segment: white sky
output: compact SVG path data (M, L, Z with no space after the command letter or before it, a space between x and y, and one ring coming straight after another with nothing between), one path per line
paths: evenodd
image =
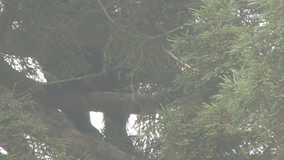
M103 114L100 112L90 112L91 122L97 129L101 131L103 129L104 125L103 118ZM133 127L134 124L137 118L137 115L131 114L128 121L127 128L128 134L134 135L138 133L137 132Z

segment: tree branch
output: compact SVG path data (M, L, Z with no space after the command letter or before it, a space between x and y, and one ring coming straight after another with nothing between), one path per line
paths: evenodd
M168 50L166 50L163 46L162 44L161 47L164 52L169 55L175 60L180 63L185 67L189 69L192 68L186 63L184 63L181 61L175 56L174 55L173 53Z
M152 40L153 39L159 38L163 36L173 32L177 30L181 29L188 23L185 23L180 26L170 30L159 35L153 36L141 36L135 35L130 32L132 36L136 37L137 38L144 38ZM102 4L100 0L97 0L102 9L103 9L104 13L109 20L116 26L118 26L109 15L106 10L104 6ZM119 27L119 29L125 32L127 31L125 30L124 30Z
M45 83L36 82L36 83L40 83L39 85L47 86L50 85L65 83L70 82L79 81L87 79L93 79L98 77L104 75L111 70L113 69L108 69L108 70L95 74L88 75L79 77L66 79L62 80L53 81ZM37 86L38 85L36 85L32 87L27 89L26 90L19 93L14 97L20 97L33 91Z
M148 39L152 40L150 39L154 39L159 38L163 36L171 33L175 31L183 28L186 24L187 23L183 24L180 26L168 31L163 33L159 35L153 36L144 36L144 38Z
M91 133L97 136L92 136L92 140L89 135L84 135L77 131L76 127L59 112L58 113L58 109L44 107L44 111L38 108L36 109L32 107L28 108L24 107L17 107L17 109L24 109L26 114L30 114L32 120L38 121L40 125L46 126L46 131L45 135L46 135L50 138L62 138L70 141L70 143L65 152L75 154L82 151L82 149L88 147L89 152L85 158L86 159L91 157L91 159L104 160L130 160L134 157L126 153L117 148L111 144L103 140L102 135L96 135L97 133ZM0 94L11 93L12 91L4 86L0 85ZM38 133L33 135L36 139L42 136L39 131ZM148 158L141 157L141 160L148 160ZM53 116L52 121L50 120ZM53 119L57 116L58 118Z
M112 19L107 12L105 8L102 4L100 0L97 0L97 1L103 10L108 19L116 26L118 25L112 20Z
M78 93L74 92L68 92L63 94L51 93L46 92L44 93L40 93L34 97L37 99L47 107L50 108L57 108L65 110L76 111L95 111L113 113L124 113L125 111L129 111L133 114L139 114L142 110L144 111L154 113L153 109L161 106L159 99L166 95L159 94L161 95L150 96L140 95L136 94L136 95L124 93L112 92L95 92L87 94Z
M56 138L63 138L71 141L68 148L67 153L76 153L81 150L87 146L89 147L91 152L88 156L93 157L98 160L130 160L131 156L115 147L109 143L105 142L101 142L100 138L90 140L89 136L84 136L80 133L76 131L75 127L70 124L71 125L63 125L59 123L51 123L49 117L48 117L44 114L41 112L32 112L33 119L34 118L40 120L47 129L47 133L50 137L54 138L54 133L56 133ZM49 110L49 111L52 115L57 114L58 114L58 110ZM66 119L66 123L68 122ZM97 149L100 148L100 150Z

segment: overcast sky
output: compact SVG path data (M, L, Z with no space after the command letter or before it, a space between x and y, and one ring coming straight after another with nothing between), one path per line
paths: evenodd
M98 129L101 131L103 129L104 125L103 118L103 114L100 112L91 112L90 115L91 119L91 123ZM127 129L129 134L137 134L136 130L134 128L133 130L133 126L135 122L135 121L137 118L137 116L133 114L131 114L127 125Z

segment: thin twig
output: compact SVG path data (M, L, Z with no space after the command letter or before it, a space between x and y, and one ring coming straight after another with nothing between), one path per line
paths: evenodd
M182 29L186 24L187 23L183 24L180 26L166 32L156 36L144 36L144 38L151 39L153 39L158 38L173 32L177 30Z
M108 19L115 25L117 25L112 19L107 12L105 8L102 4L100 0L97 0L99 4L103 10Z
M185 67L189 69L191 68L188 64L181 61L175 56L174 55L173 53L168 50L166 50L163 46L162 44L161 46L162 50L167 54L169 55L175 60L180 63Z
M55 81L53 81L45 83L45 85L51 85L63 83L69 82L78 81L91 78L95 78L99 76L103 75L110 70L106 70L108 71L97 73L98 74L93 74L85 76L78 77L74 78L67 79Z

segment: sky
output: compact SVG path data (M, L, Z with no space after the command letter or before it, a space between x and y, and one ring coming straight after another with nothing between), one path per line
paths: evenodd
M103 113L99 112L90 112L91 122L97 129L101 131L102 130L104 126L103 117ZM128 134L134 135L138 133L137 132L133 127L137 118L137 115L131 114L129 118L127 126L127 130Z

